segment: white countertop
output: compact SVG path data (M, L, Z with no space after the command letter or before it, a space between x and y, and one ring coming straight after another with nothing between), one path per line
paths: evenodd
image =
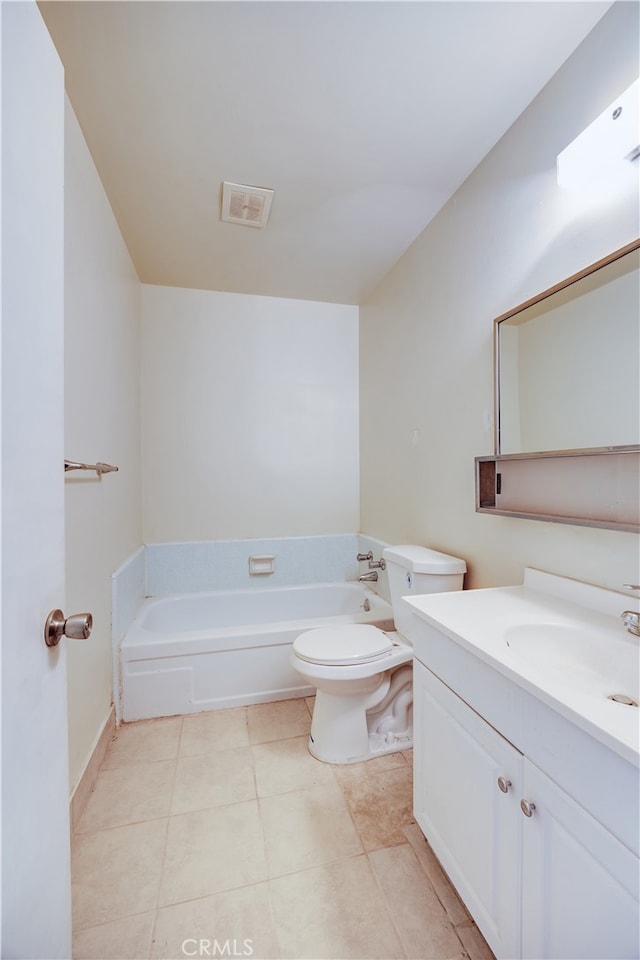
M623 694L639 700L640 666L640 638L629 633L619 618L624 609L639 610L638 600L629 595L528 569L522 586L492 588L408 597L404 598L416 614L451 639L636 766L640 765L640 708L615 702L607 698L609 694Z

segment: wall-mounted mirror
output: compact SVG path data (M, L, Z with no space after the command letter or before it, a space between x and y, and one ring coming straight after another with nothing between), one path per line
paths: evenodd
M496 319L495 324L496 371L496 454L501 455L640 445L640 241L635 241Z

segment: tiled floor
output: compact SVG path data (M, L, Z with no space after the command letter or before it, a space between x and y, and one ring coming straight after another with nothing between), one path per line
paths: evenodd
M397 753L356 765L327 765L313 759L306 749L313 701L294 700L124 725L112 743L74 837L72 863L75 960L145 958L230 957L361 960L404 958L443 960L491 960L492 954L446 879L411 814L411 753Z

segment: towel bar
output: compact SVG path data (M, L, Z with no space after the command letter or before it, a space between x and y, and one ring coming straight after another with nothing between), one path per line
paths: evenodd
M107 463L99 462L91 464L66 460L64 462L64 467L65 473L74 470L84 470L95 471L98 477L101 477L103 473L106 473L118 471L118 467Z

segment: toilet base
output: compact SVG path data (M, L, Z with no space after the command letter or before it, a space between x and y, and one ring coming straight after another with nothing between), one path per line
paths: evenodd
M369 737L369 750L363 755L346 757L333 755L329 756L324 754L320 748L321 753L317 751L315 743L310 734L308 745L309 752L317 759L323 762L335 764L345 764L361 762L391 753L412 749L413 745L413 738L412 734L405 737L399 737L391 743L375 735Z
M375 688L359 695L341 695L321 689L317 690L308 747L311 754L317 759L327 763L343 764L360 762L387 754L411 748L413 744L413 715L412 664L405 664L376 677Z

